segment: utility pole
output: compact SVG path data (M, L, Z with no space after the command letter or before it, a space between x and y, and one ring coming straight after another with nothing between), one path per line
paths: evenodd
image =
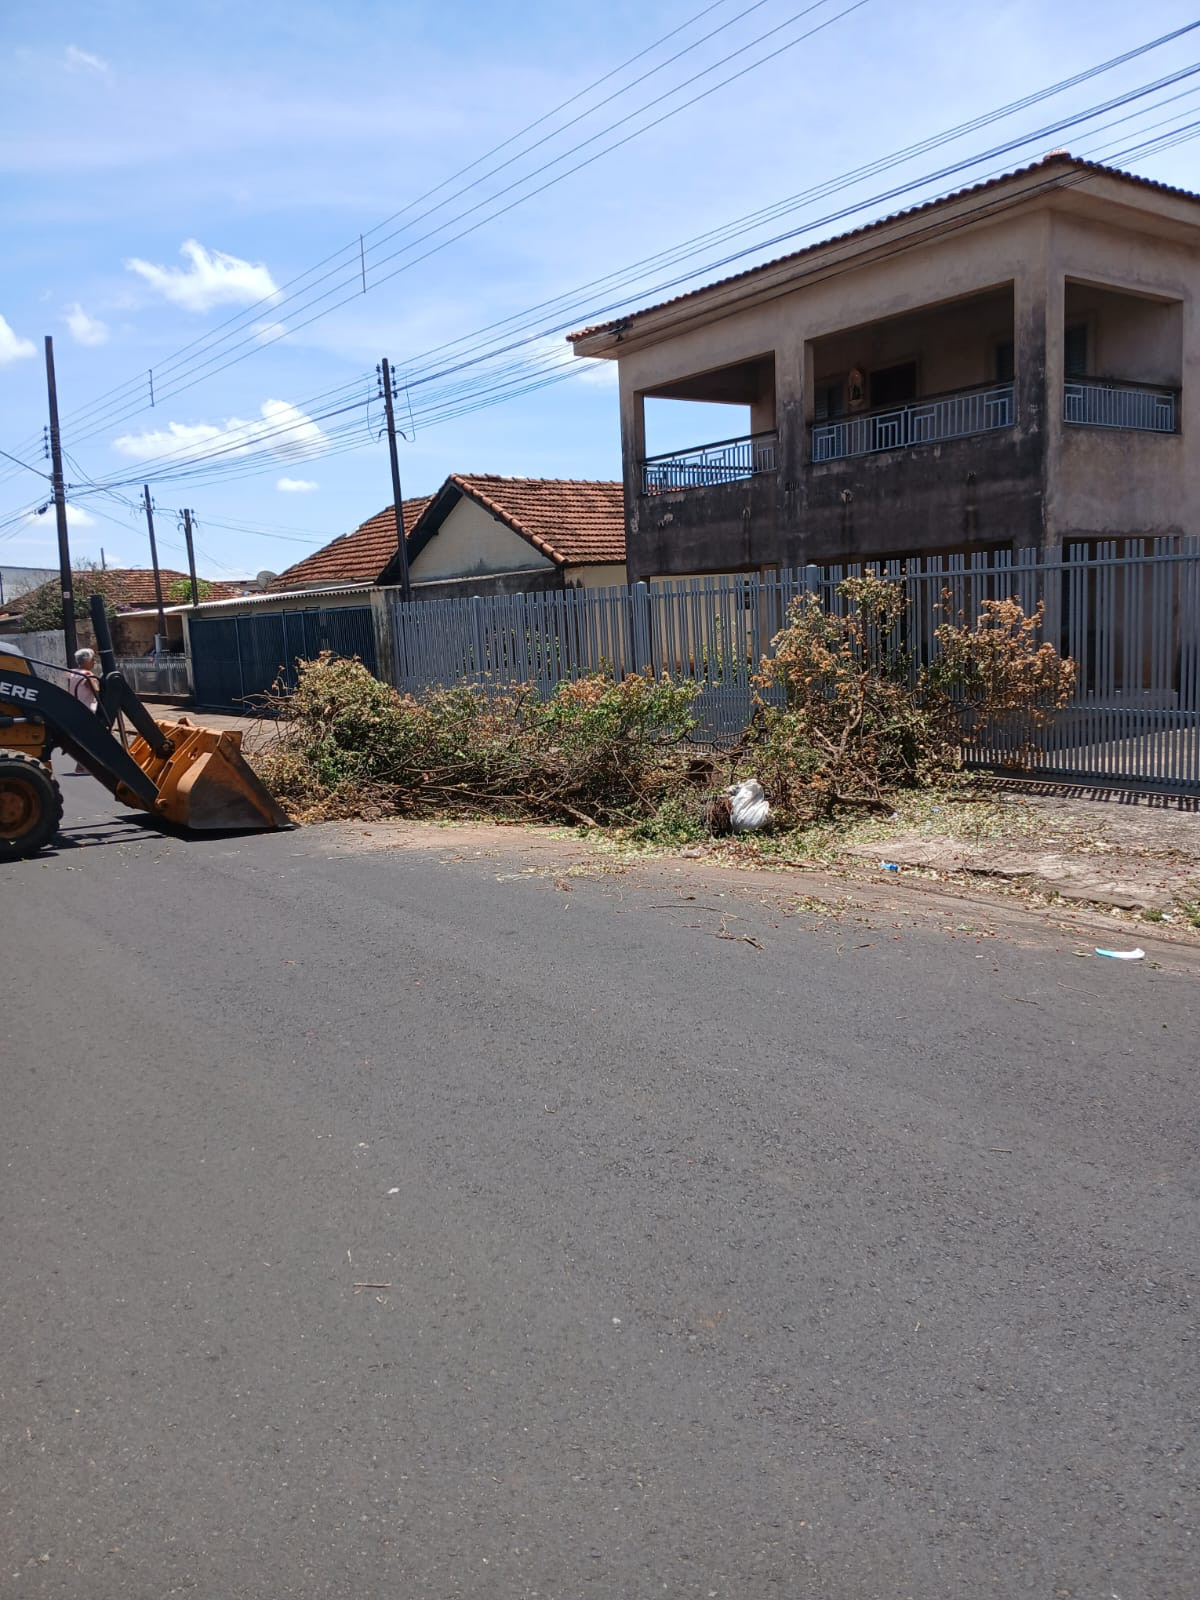
M382 360L380 369L389 442L390 462L397 535L397 544L400 566L402 598L406 602L411 600L411 587L401 487L399 472L393 404L392 372L386 356Z
M183 512L185 541L187 552L191 590L191 602L193 609L198 603L198 592L193 543L192 526L192 511L185 508Z
M158 634L160 643L156 647L156 657L166 640L166 629L161 579L157 551L152 505L149 486L144 484L144 497L155 590L158 621Z
M72 664L78 644L74 607L73 582L69 544L52 336L45 336L45 356L47 376L53 499L55 507L59 556L63 627L67 660Z

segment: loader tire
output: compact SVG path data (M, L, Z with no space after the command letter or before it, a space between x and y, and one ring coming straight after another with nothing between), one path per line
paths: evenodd
M48 845L58 833L62 820L63 806L61 793L48 767L34 759L17 753L0 753L0 860L29 856Z

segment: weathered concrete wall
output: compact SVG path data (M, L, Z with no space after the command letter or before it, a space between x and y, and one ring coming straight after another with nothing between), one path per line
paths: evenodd
M152 652L158 628L157 614L141 612L133 614L118 614L109 620L115 651L118 655L138 656ZM168 649L181 650L183 646L183 622L180 613L168 613L165 617L167 633Z
M1057 544L1073 536L1153 535L1200 532L1200 453L1188 430L1200 424L1196 400L1200 387L1200 259L1193 247L1137 230L1105 228L1088 216L1054 215L1050 238L1050 302L1057 315L1050 320L1062 324L1082 293L1095 306L1103 375L1182 386L1180 433L1172 435L1064 424L1062 398L1064 375L1060 349L1047 369L1046 486L1047 542ZM1141 309L1129 295L1158 298ZM1104 290L1126 291L1115 305Z
M789 563L783 552L799 530L789 525L784 495L777 473L733 483L643 498L639 510L639 533L636 540L627 539L629 582L636 582L654 575L672 576L721 571L742 571Z
M1042 459L1038 433L1044 393L1046 217L1035 212L894 257L833 270L770 301L623 356L620 363L629 579L708 570L745 570L850 556L1002 542L1041 543ZM902 317L928 334L945 318L950 334L931 356L937 388L956 386L947 375L970 372L970 382L987 380L988 340L1011 333L1016 343L1019 388L1031 399L1027 417L1001 442L988 438L815 466L809 464L809 427L819 351L823 375L862 361L863 325L885 323L877 338L881 353L913 337L900 326L887 327L885 319ZM778 474L676 495L641 496L638 466L643 454L642 395L702 370L756 356L772 340L776 351ZM945 300L971 298L960 310ZM964 350L958 339L969 331L970 343Z
M1042 454L1038 438L1010 429L905 451L884 452L811 467L803 486L799 554L802 561L824 562L1006 544L1029 548L1042 543Z

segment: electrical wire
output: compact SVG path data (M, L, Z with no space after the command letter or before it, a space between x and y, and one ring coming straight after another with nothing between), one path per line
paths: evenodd
M1028 134L1018 141L1012 141L984 152L969 160L944 168L938 173L927 175L926 182L935 182L950 174L991 158L1000 151L1010 149L1017 145L1052 136L1104 112L1114 106L1126 104L1137 98L1150 94L1162 87L1179 81L1190 74L1200 70L1200 63L1111 99L1098 107L1091 108L1089 112L1058 120ZM854 207L808 222L804 229L791 230L766 241L759 241L747 251L743 250L714 262L710 261L696 267L682 279L675 278L646 292L650 294L660 294L678 286L682 282L701 276L705 276L746 255L765 248L771 248L778 244L795 237L798 232L810 231L840 219L856 210L861 210L887 201L911 189L911 183L885 192L882 196L877 194L860 202ZM1112 66L1122 64L1135 56L1188 32L1200 23L1178 30L1121 55L1064 81L1014 103L1016 105L1026 105L1054 93L1061 92L1064 85L1072 86L1101 71L1111 70ZM855 174L846 174L842 179L815 186L815 192L822 195L834 193L840 188L848 186L864 171L880 170L883 163L876 162L856 170ZM892 162L907 159L913 150L925 149L957 135L958 130L949 130L947 133L922 142L891 158ZM986 114L963 126L977 127L986 122L1011 113L1011 107L1004 107L995 112ZM408 385L425 380L409 376L406 381ZM606 307L595 315L604 315L610 308ZM794 197L792 204L796 203L801 197ZM831 18L823 26L839 18ZM778 207L770 208L778 215Z
M960 130L950 130L945 134L933 137L938 141L953 137L964 127L978 126L985 121L991 120L1002 115L1010 114L1015 106L1026 105L1051 93L1060 92L1065 86L1073 86L1100 71L1110 70L1113 65L1120 64L1134 57L1190 30L1183 28L1122 54L1106 63L1102 63L1058 84L1012 103L1009 107L1000 108L997 112L987 113L968 124L960 125ZM425 378L418 375L415 379L410 377L406 381L406 387L411 392L412 383L430 382L436 377L442 377L446 373L434 373ZM242 442L236 441L225 445L221 453L235 452L244 456L246 452ZM890 160L905 159L915 149L928 148L933 141L924 141L915 146L910 146L907 152L897 154ZM690 277L699 276L711 273L714 269L714 263L706 263L702 266L697 267ZM481 399L489 399L497 386L494 373L491 383L485 386ZM494 352L484 351L470 358L472 365L487 360ZM666 285L657 285L647 292L651 294L661 293L664 288L675 287L676 280ZM255 439L264 439L264 432L260 425L256 423L251 425ZM181 460L186 454L186 447L182 447L175 452L167 453ZM527 344L534 339L546 336L543 332L531 335L520 343ZM425 426L432 425L433 416L437 414L425 411ZM279 431L285 434L291 431L297 424L290 424ZM516 392L530 392L523 384L516 384ZM544 387L544 379L533 379L535 387ZM1044 136L1046 130L1039 130L1037 134L1027 136L1028 138ZM446 369L451 372L461 369L462 363ZM605 307L602 311L594 312L591 316L602 315L610 308ZM876 202L878 197L872 197L872 201L863 202L865 206ZM820 226L820 222L808 224L811 229ZM143 463L144 470L148 470L153 463ZM862 170L870 170L872 166L877 168L880 163L875 163ZM1055 131L1060 131L1063 124L1054 125ZM556 332L562 331L563 324L551 331ZM817 186L829 193L829 186ZM451 342L462 345L463 339ZM355 380L353 387L362 380ZM1149 88L1139 92L1151 92ZM706 237L712 237L712 230ZM841 181L848 181L848 176ZM614 275L609 275L610 282ZM761 248L761 244L753 248ZM504 320L511 322L512 318ZM563 297L559 297L560 303Z
M548 369L543 362L534 367L527 363L510 363L508 367L480 375L485 382L429 391L425 406L418 409L415 419L424 426L432 426L449 419L547 386L585 369L571 358ZM255 470L275 470L280 463L280 454L271 441L277 435L283 436L294 431L300 424L294 419L273 430L265 429L256 423L253 441L256 450L250 452L245 439L235 439L205 453L188 455L186 447L166 453L165 467L173 456L179 475L193 475L207 464L226 468L229 464L220 459L231 455L266 454L271 458L264 463L241 461L237 463L237 475L243 475L247 466ZM949 167L944 168L938 173L913 181L899 189L889 190L884 198L891 199L904 190L920 187L936 178L961 170L965 166L972 166L989 157L1035 138L1045 137L1047 133L1060 131L1067 125L1090 121L1107 110L1127 103L1167 84L1174 83L1200 69L1199 63L1175 74L1122 96L1118 96L1098 106L1038 130ZM320 454L343 453L349 448L360 448L370 441L362 437L354 438L358 424L350 423L321 441L313 441L312 446L296 456L289 452L286 459L314 459ZM1169 147L1189 137L1190 124L1181 129L1172 130L1153 141L1142 141L1123 154ZM358 378L330 393L346 394L362 387L364 379ZM426 383L459 370L464 365L476 365L480 358L476 357L469 362L429 376ZM794 237L797 232L810 231L831 219L825 218L807 222L806 226L780 238ZM846 209L851 212L878 203L881 197L875 196ZM1105 63L1098 68L1089 70L1068 82L1078 82L1084 77L1105 68ZM1056 89L1055 85L1049 90L1025 98L1026 105ZM1001 108L1001 113L989 113L974 121L977 126L1003 112L1005 108ZM1166 97L1158 104L1167 104L1186 98L1186 94ZM139 477L144 476L153 463L143 462ZM713 264L707 263L696 272L711 272ZM1106 127L1129 121L1132 117L1121 117ZM1131 116L1144 115L1155 107L1141 109ZM135 482L137 479L115 479L111 482ZM350 406L341 409L351 413L357 408ZM762 241L751 250L763 248ZM653 292L659 292L663 286L658 285ZM24 516L23 512L15 514L18 519ZM830 185L820 186L828 192ZM846 213L834 213L835 218ZM750 252L738 252L739 256ZM319 422L322 417L312 418ZM335 414L336 407L329 414Z
M286 282L278 292L261 298L248 307L232 314L207 333L199 336L157 365L155 371L160 377L176 369L188 352L214 341L222 342L244 333L247 326L269 309L276 316L284 305L317 284L342 271L348 271L352 276L357 275L365 264L365 240L377 234L455 181L473 170L542 124L585 97L595 89L681 33L727 1L717 0L717 4L708 5L695 15L587 86L504 141L468 165L422 194L380 223L362 233L309 269ZM753 4L688 48L652 70L659 71L684 54L734 24L751 11L758 9L767 0L757 0ZM142 390L146 385L146 375L140 374L123 384L115 387L92 403L92 407L107 399L125 394L130 390ZM73 413L65 420L76 425L85 419L91 407L85 407L83 413ZM625 93L652 74L645 74L623 87L617 94ZM484 178L477 178L457 192L464 192L482 182ZM320 269L334 262L339 263L324 274ZM564 130L560 128L547 137L555 137ZM542 139L528 149L536 148L546 141ZM515 157L503 165L510 165ZM817 0L818 4L828 0Z
M496 209L450 237L442 240L422 255L375 280L374 287L391 279L536 196L706 98L867 5L872 0L852 0L842 10L795 37L769 50L765 54L678 105L662 112L650 121L543 183ZM508 194L619 128L737 58L833 0L811 0L810 4L767 31L702 70L602 129L473 205L373 264L374 270L405 254ZM158 403L186 391L197 383L246 359L259 349L266 348L288 334L294 334L359 296L357 270L352 263L349 275L322 294L308 297L296 310L301 314L326 301L354 283L353 291L335 304L316 312L297 323L292 312L287 312L288 299L271 301L273 315L293 316L283 333L273 339L244 339L245 327L240 327L217 342L229 345L227 349L217 350L188 373L186 382L178 382L160 393L157 386ZM76 432L76 439L83 440L145 407L136 405L86 432ZM304 294L343 269L335 269L299 293ZM372 248L378 249L397 235L389 233ZM155 370L160 373L165 369L161 363Z

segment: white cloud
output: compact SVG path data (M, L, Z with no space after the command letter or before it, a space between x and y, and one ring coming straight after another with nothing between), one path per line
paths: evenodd
M33 342L17 335L2 315L0 315L0 366L25 358L33 357L36 353L36 348Z
M64 54L65 63L69 71L86 71L105 76L110 70L109 64L99 56L85 51L73 45L67 45Z
M249 262L225 252L208 250L195 240L186 240L180 252L190 264L187 268L163 267L138 258L127 259L125 265L168 300L188 311L204 312L220 304L249 304L278 295L279 291L265 264Z
M319 482L312 480L283 476L277 480L276 487L278 491L286 493L309 493L319 489Z
M88 315L77 301L66 312L65 320L72 335L77 342L86 346L97 346L105 344L109 337L109 330L104 322Z
M199 423L195 424L170 423L166 429L123 435L113 441L113 447L118 453L136 460L147 460L169 453L194 450L203 446L224 450L230 455L242 455L255 448L269 447L272 452L285 459L324 443L325 436L318 424L290 403L268 399L261 407L261 420L228 419L222 424Z
M288 331L286 325L279 322L268 321L254 324L252 330L255 337L262 342L274 342L285 337Z
M27 515L24 519L24 525L33 529L56 528L56 515L53 505L49 505ZM67 509L68 530L88 528L96 525L96 519L85 510L68 502Z

